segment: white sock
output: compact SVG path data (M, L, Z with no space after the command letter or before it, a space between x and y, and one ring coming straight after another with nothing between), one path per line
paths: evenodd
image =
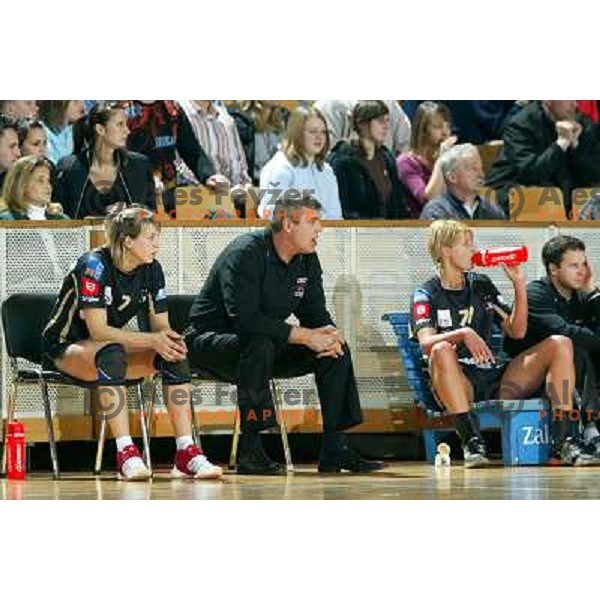
M176 438L176 446L177 450L182 450L193 444L193 439L191 435L187 435L185 436L181 436Z
M132 439L131 436L122 436L124 437L117 438L116 441L117 451L122 451L126 446L134 444Z
M586 443L595 437L599 436L600 433L595 422L591 422L584 426L583 437Z

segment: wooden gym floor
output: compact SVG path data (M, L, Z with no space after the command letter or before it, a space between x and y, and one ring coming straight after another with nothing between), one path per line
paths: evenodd
M172 499L191 500L270 499L318 500L333 499L528 499L600 499L600 468L534 467L505 468L500 465L484 470L465 470L460 464L442 470L422 463L389 463L385 471L367 475L318 475L315 465L300 465L293 475L281 477L255 477L227 474L222 482L208 482L171 480L167 471L158 472L152 482L120 482L108 473L99 478L84 474L63 474L60 481L54 481L50 475L35 473L22 482L0 480L0 499L102 499L121 500Z

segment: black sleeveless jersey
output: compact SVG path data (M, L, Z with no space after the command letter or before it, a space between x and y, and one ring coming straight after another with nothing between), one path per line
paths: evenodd
M503 320L494 308L494 306L510 316L511 307L507 305L496 287L487 275L468 271L465 275L465 286L459 290L450 290L443 288L439 276L433 277L413 293L410 315L411 336L416 338L418 331L427 328L433 328L438 333L444 333L464 327L469 327L476 331L490 347L493 323L500 325ZM462 342L457 348L459 358L470 358L470 353Z
M167 311L167 305L164 274L160 263L156 260L147 265L142 265L129 273L123 273L116 268L107 246L82 255L64 281L50 318L43 334L43 350L54 359L67 344L90 338L90 335L84 319L82 310L88 308L106 309L108 325L121 328L136 316L147 321L151 308L156 315Z

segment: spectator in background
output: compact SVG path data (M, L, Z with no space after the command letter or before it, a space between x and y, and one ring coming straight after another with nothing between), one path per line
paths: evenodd
M354 100L317 100L314 105L324 116L328 125L330 140L330 148L332 149L341 141L349 141L353 133L352 112L358 101ZM384 141L384 145L395 155L408 151L411 132L411 122L396 100L384 100L389 111L390 123L390 129Z
M571 190L577 187L589 187L600 182L600 127L578 113L575 100L547 100L531 102L507 124L503 137L504 146L488 177L487 184L498 190L501 201L506 210L508 206L508 191L513 185L558 187L563 191L566 214L571 209Z
M442 194L445 190L444 180L439 164L439 158L456 143L457 137L450 134L451 128L451 117L449 111L444 105L426 101L419 106L413 119L410 144L410 152L398 156L396 160L399 178L408 190L408 209L411 217L416 218L420 216L423 207L429 200Z
M251 184L245 154L234 119L230 116L224 105L218 104L211 100L184 100L178 102L190 123L198 142L211 161L216 173L222 176L233 186L246 186ZM177 164L180 181L196 185L199 183L189 168L179 158Z
M0 196L2 191L2 185L7 172L14 164L20 156L19 141L17 131L17 122L10 117L0 115Z
M48 147L47 136L42 122L36 119L22 119L17 124L17 131L20 151L22 156L46 156Z
M45 156L27 156L17 160L13 167L9 170L4 183L2 202L0 202L0 220L46 220L69 219L62 211L62 207L58 204L51 204L52 187L51 178L53 168L51 163Z
M125 112L121 104L115 101L100 101L91 110L89 114L80 118L74 125L74 154L63 158L59 164L54 197L63 204L73 219L81 219L88 216L103 216L113 211L135 204L142 204L153 211L156 205L156 192L150 160L142 154L128 151L126 145L129 132Z
M357 103L354 107L352 115L353 125L356 136L351 142L340 141L330 154L329 161L337 178L344 219L399 219L408 217L406 205L406 192L399 180L393 154L383 143L391 130L389 109L383 100L364 100Z
M37 117L38 113L38 108L35 100L0 100L0 113L13 118L14 119L32 119Z
M45 100L39 102L39 115L46 132L48 143L48 156L55 166L60 160L60 159L73 153L73 123L79 119L84 113L83 101L79 100Z
M150 159L157 189L162 195L162 202L166 211L171 213L175 208L176 164L177 152L199 182L211 188L227 183L225 178L216 174L213 165L196 138L189 120L175 101L165 100L135 100L127 102L126 109L127 123L130 133L127 144L129 150L142 153Z
M279 148L284 135L287 121L289 117L289 111L283 106L272 100L243 100L234 105L234 110L252 123L254 132L253 143L245 146L247 161L254 184L258 184L262 170L267 162L272 158Z
M259 208L259 215L263 218L270 219L274 205L279 195L285 194L289 190L295 190L299 194L314 195L322 205L322 215L324 219L342 219L342 214L336 177L330 165L324 161L329 149L329 142L326 121L317 109L312 108L298 107L291 113L282 147L264 167L260 179L260 190L263 195Z
M459 143L470 143L478 145L489 141L501 139L505 126L510 118L519 112L522 105L521 101L507 100L436 100L435 103L442 103L448 107L452 116L453 130L457 137ZM403 109L412 119L419 105L421 104L422 100L410 100L403 103Z
M481 159L478 149L473 144L463 144L452 147L443 154L439 160L441 172L445 182L446 192L426 204L421 214L421 219L489 220L490 219L503 220L507 218L498 206L487 198L482 198L479 193L484 177Z

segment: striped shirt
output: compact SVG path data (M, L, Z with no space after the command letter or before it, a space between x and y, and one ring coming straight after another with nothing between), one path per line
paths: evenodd
M225 107L211 102L207 113L202 112L194 101L188 100L183 100L178 102L188 118L197 139L200 145L210 159L216 172L227 177L232 185L244 185L252 182L247 172L248 168L245 154L234 119L230 116ZM177 166L178 178L179 183L198 185L197 180L183 161L178 160Z

